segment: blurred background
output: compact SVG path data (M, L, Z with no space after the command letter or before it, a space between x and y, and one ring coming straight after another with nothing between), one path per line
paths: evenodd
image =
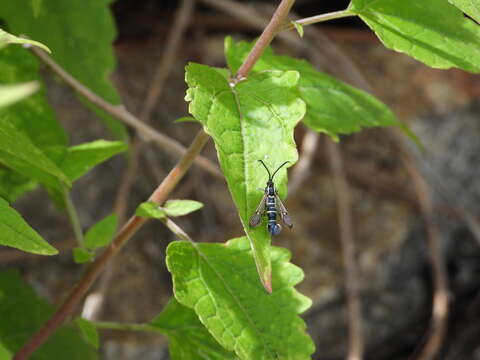
M480 192L478 163L480 159L480 85L477 76L457 70L434 70L404 55L387 50L364 24L353 17L304 28L307 33L302 40L293 31L273 43L276 52L307 59L319 68L351 84L371 91L417 134L426 149L422 152L410 140L398 141L398 135L384 129L366 130L351 136L343 136L339 147L349 196L348 210L351 215L362 323L366 359L425 359L425 345L437 342L441 349L435 359L480 359L480 229L478 223ZM164 71L165 80L150 117L150 125L187 146L200 127L195 123L174 123L175 119L188 115L185 100L184 66L190 61L224 67L223 42L226 35L250 41L260 34L261 20L270 16L277 1L197 0L192 11L179 9L183 1L121 0L111 6L119 30L115 46L119 64L112 78L123 97L124 106L135 114L142 114L152 78L162 63L178 17L183 15L184 29L170 58L173 65ZM348 350L348 326L347 295L337 207L339 177L332 174L326 136L317 136L300 125L295 134L302 164L291 170L289 196L285 202L296 226L274 239L274 244L291 249L292 261L305 271L305 279L297 288L313 300L313 306L304 315L309 332L318 347L314 359L329 360L343 359ZM125 322L146 322L158 314L172 294L171 279L164 262L166 245L175 238L161 223L152 221L140 231L120 253L112 266L95 286L95 291L106 299L102 306L87 304L84 314L99 320ZM154 145L143 142L133 163L122 157L117 157L97 167L77 183L73 191L73 199L85 230L115 209L127 217L144 201L178 159ZM41 257L6 248L0 248L0 267L19 267L24 277L43 297L58 305L83 271L72 260L73 236L67 217L56 209L44 190L39 189L16 202L15 206L33 227L62 252L58 257ZM222 242L242 234L242 228L225 182L194 165L171 197L194 199L205 203L203 210L177 220L183 229L197 242ZM51 102L74 144L110 136L94 113L83 105L68 87L44 70ZM102 331L102 359L168 359L167 340L158 334ZM349 1L329 0L297 0L293 10L300 18L345 8ZM449 298L448 316L440 316L432 323L432 304L447 294ZM214 145L210 142L202 153L216 163ZM243 15L242 9L256 13L254 17ZM240 7L235 10L225 10L232 3Z

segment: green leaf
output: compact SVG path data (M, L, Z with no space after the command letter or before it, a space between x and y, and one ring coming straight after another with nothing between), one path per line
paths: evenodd
M304 34L304 32L303 25L295 21L291 21L292 24L295 28L299 35L299 36L303 38Z
M11 360L11 359L13 355L4 345L0 343L0 360Z
M28 136L35 145L47 154L53 149L62 149L66 148L68 141L67 135L57 120L55 114L47 100L45 91L43 88L32 96L19 103L5 109L0 109L0 122L9 121ZM0 83L11 85L34 80L41 83L42 79L39 75L39 64L35 57L26 50L16 47L8 47L0 52Z
M0 245L10 246L26 252L43 255L54 255L58 253L58 251L44 240L36 231L29 226L17 211L10 207L8 203L4 199L0 198Z
M47 44L53 52L52 57L69 73L100 96L115 104L120 103L120 98L109 77L115 66L115 58L112 43L116 35L115 25L109 7L110 0L74 0L70 1L56 0L37 2L30 0L5 1L0 8L0 17L5 20L11 32L23 34ZM121 139L126 139L127 135L124 125L99 109L95 108L111 132Z
M124 142L116 141L97 140L92 142L86 143L68 148L62 160L58 162L60 167L72 182L76 180L85 174L98 164L123 151L127 150L127 146Z
M90 344L96 349L98 349L100 344L99 335L95 326L89 321L85 319L79 317L75 321L86 341Z
M94 249L105 246L110 243L117 230L118 224L118 216L114 213L113 213L98 222L89 229L85 235L85 246L90 249Z
M61 170L38 148L31 142L29 138L7 121L0 121L0 163L26 176L34 179L55 188L60 188L59 182L71 187L71 182Z
M11 85L0 85L0 107L8 106L25 98L29 96L35 92L39 89L39 83L35 81L31 82Z
M358 131L365 127L400 125L389 108L369 94L346 84L336 79L318 71L306 61L296 59L286 56L276 56L269 47L254 67L254 71L262 71L270 69L287 70L295 70L300 73L299 90L302 98L307 106L306 114L303 120L306 125L316 131L323 132L327 134L337 141L339 134L350 134ZM228 63L232 71L235 72L252 47L253 43L242 42L236 43L228 36L225 41L225 51Z
M0 272L0 342L12 353L16 352L30 337L52 314L54 309L44 300L38 297L30 286L25 285L17 272L13 271ZM51 335L48 339L29 359L34 360L64 360L68 354L68 360L94 360L98 358L96 353L91 346L86 343L72 326L62 326Z
M148 201L148 202L141 203L137 208L135 214L136 215L142 217L150 218L163 219L166 217L166 213L164 209L161 209L157 203L152 201Z
M480 2L477 0L447 0L452 4L456 6L456 7L479 23L480 23Z
M65 151L68 140L65 132L58 123L52 110L46 99L45 92L42 88L37 93L22 101L9 107L0 109L0 126L6 122L10 123L17 129L30 139L32 143L46 155L52 159ZM0 83L7 84L16 84L33 80L37 81L41 80L38 74L39 70L38 62L29 52L17 47L9 47L0 51ZM25 172L21 175L12 170L3 170L0 179L0 194L13 201L18 196L25 192L34 188L36 184L31 179L42 180Z
M163 211L164 210L168 216L175 217L183 216L195 211L203 207L203 204L200 202L192 200L168 200L163 207Z
M91 261L94 257L94 253L86 249L85 249L79 247L75 248L74 248L72 253L73 255L74 262L78 264L82 264Z
M27 192L32 190L36 188L37 184L34 180L29 179L29 178L9 169L5 167L0 165L0 197L2 197L10 203L14 202L17 198Z
M476 73L480 72L480 27L472 21L464 16L462 12L445 0L431 0L427 1L407 0L400 1L396 0L352 0L349 11L360 16L377 35L386 47L399 52L403 52L412 57L434 68L446 69L455 67Z
M292 166L296 161L298 156L293 136L293 129L305 113L305 104L299 97L297 86L300 75L295 71L269 71L257 73L234 85L229 84L225 76L226 72L203 65L191 63L186 67L186 78L188 85L186 100L190 101L189 112L202 123L206 132L213 137L221 166L231 193L238 209L242 224L252 246L260 278L268 292L271 288L270 237L265 225L254 228L249 227L249 219L263 196L258 190L258 186L264 186L267 180L267 175L258 160L262 158L272 169L285 161L290 161L288 166ZM286 193L286 170L284 166L276 176L276 184L282 198Z
M19 37L18 37L7 32L1 29L0 30L0 49L9 44L27 44L36 46L41 48L50 53L51 53L50 49L45 45L37 41L32 40Z
M168 337L169 341L169 350L172 360L195 360L200 359L219 360L238 359L233 353L228 351L218 344L199 320L197 316L193 310L179 303L173 297L160 314L149 323L160 332Z
M254 262L248 241L245 237L231 240L225 244L206 243L174 242L167 247L167 266L173 277L175 298L182 304L193 309L202 322L217 341L228 350L234 351L242 359L309 359L314 350L313 342L305 332L305 323L298 315L311 306L311 300L297 292L293 287L303 279L303 270L288 262L291 255L286 249L271 247L271 255L273 271L273 290L271 294L266 293L256 280L257 276L253 266Z

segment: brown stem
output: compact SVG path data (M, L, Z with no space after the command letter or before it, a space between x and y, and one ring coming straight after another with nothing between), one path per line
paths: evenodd
M13 358L13 360L26 360L63 322L81 300L95 280L111 259L148 219L132 216L107 248L87 269L85 274L80 281L73 289L66 300L54 314L28 341ZM209 139L208 135L200 129L193 142L177 164L152 194L148 200L162 204L184 175ZM48 57L44 53L40 53L40 57L50 66L55 66L55 72L74 88L85 96L89 95L91 99L101 103L116 113L120 112L124 114L125 110L115 106L100 98L62 69ZM288 15L289 10L293 4L294 0L283 0L274 15L275 19L269 23L274 22L276 29ZM272 26L268 35L263 35L266 31L260 36L268 40L263 49L257 48L257 55L256 60L252 62L252 57L248 56L241 68L250 69L274 36L276 32L271 32ZM139 130L146 125L134 118ZM247 61L251 62L249 66L244 66ZM248 70L243 77L248 74Z
M428 254L433 274L434 289L432 309L432 315L429 333L429 337L418 358L420 360L433 360L439 351L445 336L448 316L448 285L447 274L443 258L440 242L440 233L434 221L433 216L434 211L428 185L416 166L413 159L404 148L403 139L397 134L391 135L396 141L396 145L400 150L402 157L401 159L413 182L417 193L421 212L425 221L427 230L427 236L426 240L427 244Z
M95 280L111 259L125 244L148 219L136 216L132 216L105 250L86 270L85 274L80 281L73 289L68 297L54 314L30 339L16 354L12 360L25 360L60 326L81 300ZM200 152L209 139L209 137L204 131L200 131L197 135L185 154L149 198L150 201L154 201L160 204L164 202L192 164L195 158Z
M334 183L337 200L337 209L343 262L346 274L346 285L349 331L349 350L347 360L358 360L362 359L363 353L363 342L361 310L358 287L359 283L357 265L356 267L352 224L350 202L350 194L338 145L331 140L327 140L327 149L330 164L334 177Z
M148 125L151 119L154 107L161 95L167 79L178 53L178 49L180 45L191 18L193 11L195 0L183 0L176 11L175 18L169 32L168 40L147 92L140 115L140 119ZM118 190L115 205L115 211L118 215L120 224L124 223L131 187L138 169L138 158L143 145L138 136L134 135L131 148L129 165L125 172ZM97 317L103 306L108 289L114 274L115 264L115 259L113 259L102 276L97 290L87 296L84 307L82 312L82 316L89 320L93 320Z
M159 132L149 125L144 123L120 105L113 105L96 94L80 82L67 72L43 51L32 47L31 51L46 64L71 87L92 103L121 121L132 127L147 139L152 141L161 148L177 156L181 156L185 154L186 148L177 141ZM205 170L217 177L223 178L223 175L217 166L208 159L202 156L195 159L195 163Z
M282 0L272 17L272 18L267 26L264 30L238 71L236 75L236 80L238 81L248 76L248 74L278 32L281 26L286 19L290 10L293 5L295 0Z

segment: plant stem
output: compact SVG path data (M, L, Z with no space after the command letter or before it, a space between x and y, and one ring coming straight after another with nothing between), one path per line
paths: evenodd
M136 216L132 216L105 250L87 269L83 277L73 289L68 297L59 308L41 328L35 332L25 345L15 354L12 360L26 360L57 329L72 312L110 260L125 244L148 219ZM159 204L163 203L190 167L197 156L208 141L210 137L201 129L197 134L193 142L177 164L152 194L149 199ZM240 68L237 74L238 79L246 77L249 72L278 31L280 26L286 18L294 0L282 0L269 23L249 55ZM140 123L140 130L144 124L120 107L114 106L96 95L90 90L62 69L43 53L34 52L52 68L52 63L56 65L55 72L67 81L74 82L69 84L80 92L84 90L87 99L102 103L110 110L122 116L126 114L133 117L136 123ZM91 100L86 94L94 96Z
M78 214L71 198L70 193L64 186L63 188L63 197L65 202L67 214L69 218L78 246L82 248L84 247L84 238L79 219Z
M282 25L287 17L290 10L293 5L295 0L282 0L280 4L274 13L271 20L264 30L238 71L235 78L237 82L246 77L265 50L279 31Z
M67 72L43 51L32 47L31 50L36 56L51 68L53 72L61 78L71 87L92 103L96 105L103 110L121 121L137 130L145 138L153 142L163 149L177 156L184 155L187 150L184 146L177 141L159 132L155 129L142 121L129 112L121 105L115 105L105 100L96 94L90 89L81 83ZM223 179L223 175L216 165L208 159L200 155L195 161L202 168L215 176Z
M148 219L136 216L132 216L123 227L103 253L87 268L85 273L81 280L73 289L68 297L54 314L29 340L17 353L12 360L26 360L64 321L72 312L110 260L126 243ZM161 204L164 202L192 164L194 159L199 153L210 138L202 129L197 135L185 154L152 194L148 200Z
M98 329L109 329L113 330L134 331L142 331L155 332L159 332L160 329L149 324L124 323L109 322L101 321L96 321L91 323Z
M303 26L336 19L354 16L357 15L352 13L347 9L345 10L337 11L318 15L297 20L294 21L294 22ZM281 30L289 30L294 28L294 26L291 22L284 25Z

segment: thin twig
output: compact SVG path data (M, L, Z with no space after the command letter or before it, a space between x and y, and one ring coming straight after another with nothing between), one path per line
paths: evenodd
M87 268L85 273L79 283L75 286L66 300L47 322L38 330L34 334L28 341L16 354L12 360L25 360L63 323L66 318L76 307L98 276L113 257L148 219L136 216L132 216L102 254ZM161 204L166 200L169 195L193 163L196 157L208 141L210 137L202 130L200 130L192 143L175 167L171 170L167 176L150 197L149 200ZM282 14L277 10L274 15L280 24L287 17L290 7L283 7ZM80 84L87 92L92 93L89 89ZM73 79L73 78L62 69L65 75ZM270 33L273 39L276 33ZM258 49L262 53L264 49Z
M186 154L186 148L177 141L159 132L152 127L144 123L120 105L114 105L100 97L91 90L85 86L68 73L43 51L37 49L32 46L31 51L46 64L71 87L85 97L89 101L116 118L137 130L145 138L152 141L161 148L177 156ZM223 175L217 166L207 158L200 156L195 159L195 163L210 173L219 178L223 178Z
M356 16L356 14L352 13L347 10L340 10L342 11L337 11L318 15L310 17L295 20L295 23L299 24L303 26L310 25L317 23L348 17ZM289 30L294 28L294 25L291 23L286 23L282 28L282 30Z
M182 39L189 24L192 15L195 2L194 0L183 0L176 11L174 20L170 30L167 42L147 93L139 118L146 122L150 121L151 115L155 105L160 97L169 74L170 74L174 62L178 55L178 49Z
M429 189L428 185L406 150L401 150L401 159L413 182L417 193L421 211L426 224L427 232L426 240L429 258L431 264L434 287L432 310L432 316L429 333L429 337L421 353L418 357L418 360L433 360L440 349L444 338L446 330L448 315L448 283L446 269L444 264L440 242L440 233L435 223L433 216L434 210L432 200L429 193ZM397 140L396 144L399 148L403 147L403 140L399 135L395 134L391 137Z
M81 280L73 289L68 297L50 319L38 330L33 335L29 340L17 353L12 360L25 360L57 329L72 312L81 300L95 280L111 259L126 243L148 219L136 216L132 216L129 220L123 227L103 253L87 268L85 273ZM164 202L192 164L195 158L203 148L210 138L204 131L200 131L197 135L185 154L180 160L176 166L172 169L164 180L150 196L149 200L161 204Z
M320 136L318 132L315 132L311 130L307 130L303 138L302 144L301 146L300 157L291 174L289 183L288 188L289 195L291 195L297 191L310 174L310 170L312 162L314 159Z
M71 224L75 237L78 246L84 248L84 239L82 230L78 214L71 198L69 191L65 188L62 189L67 214Z
M282 0L280 4L274 13L271 19L245 60L237 72L235 79L238 81L246 77L265 50L270 44L273 39L280 29L282 24L286 19L290 10L293 5L295 0Z
M160 97L166 81L176 58L181 41L190 21L193 11L195 0L183 0L176 12L175 18L169 32L169 37L161 58L159 62L152 80L150 83L140 115L140 119L149 125L154 107ZM139 137L134 135L130 153L130 160L118 190L115 205L115 211L119 218L119 223L123 224L125 219L130 191L133 182L138 169L138 160L139 154L143 147ZM96 318L105 302L105 298L111 281L114 275L115 262L114 258L102 274L98 288L86 297L82 313L82 317L92 320Z
M348 308L349 342L348 360L358 360L362 359L364 346L363 342L361 306L358 287L359 281L358 276L358 272L355 259L355 254L351 214L350 193L343 167L340 151L337 144L330 140L327 140L327 149L330 165L333 173L335 190L337 198L337 210L339 225L340 238L342 249L342 257L346 275L346 291Z

